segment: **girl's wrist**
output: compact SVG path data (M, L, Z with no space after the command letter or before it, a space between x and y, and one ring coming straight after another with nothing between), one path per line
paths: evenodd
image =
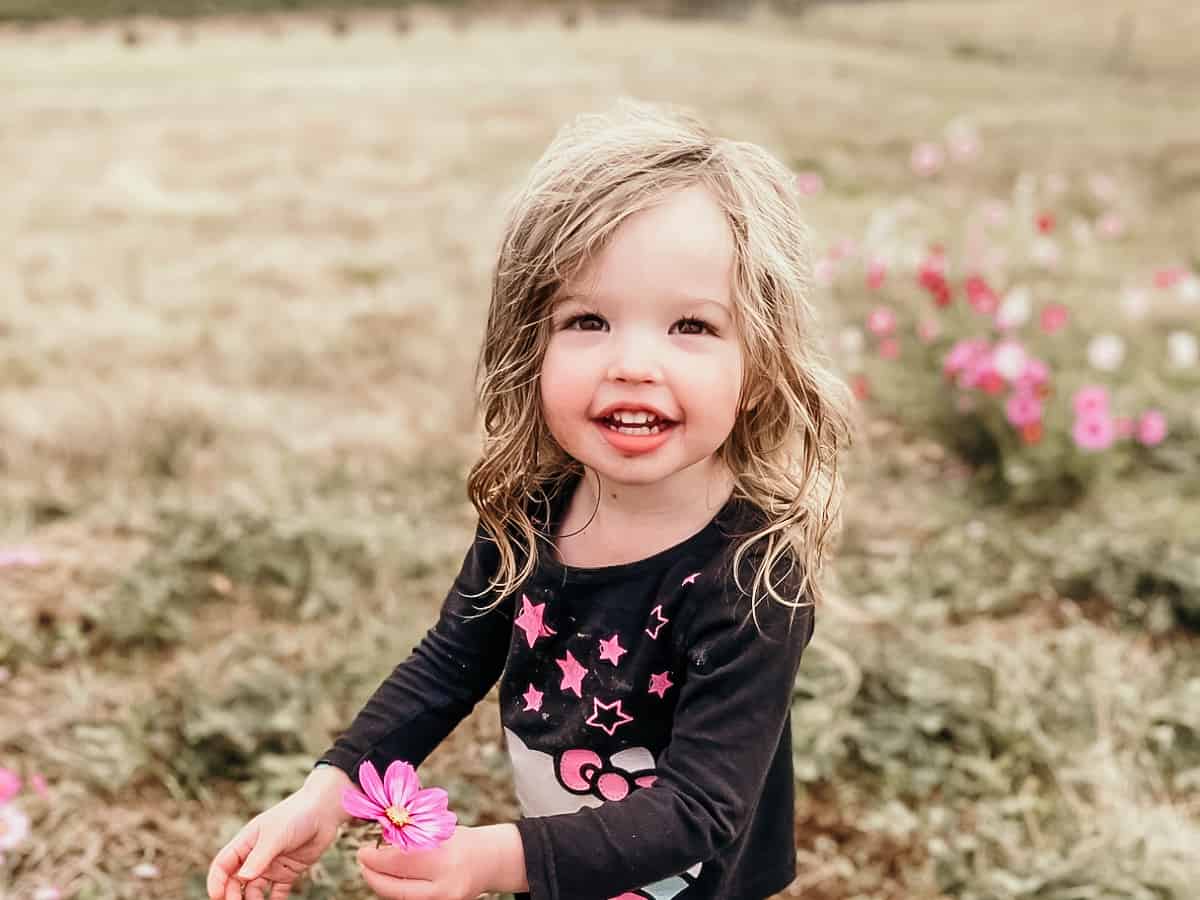
M336 808L338 817L341 824L348 821L353 817L343 809L341 802L342 793L345 788L354 786L353 780L341 769L331 764L324 764L316 767L310 772L305 781L302 790L307 790L315 791L324 801L329 803Z
M502 893L528 892L528 885L523 842L515 824L497 824L473 828L479 839L481 859L487 861L484 890Z

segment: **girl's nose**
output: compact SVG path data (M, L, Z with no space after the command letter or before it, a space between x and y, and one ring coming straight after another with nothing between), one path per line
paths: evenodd
M663 379L659 356L654 350L651 340L629 339L621 343L609 365L606 376L609 381L632 383L654 383Z

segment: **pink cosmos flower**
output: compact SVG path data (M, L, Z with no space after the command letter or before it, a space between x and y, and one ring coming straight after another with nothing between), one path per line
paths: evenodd
M999 304L999 298L982 276L974 275L967 278L965 288L970 305L978 312L989 315L995 313Z
M1033 393L1039 393L1049 381L1049 368L1045 362L1039 359L1026 356L1024 369L1015 381L1015 388Z
M384 840L407 850L436 847L453 834L457 821L456 815L447 808L448 796L442 788L422 789L414 768L406 762L396 759L388 767L382 780L371 761L364 761L358 770L359 781L366 793L350 786L343 791L342 806L350 814L358 818L379 821L382 826Z
M45 562L43 555L35 548L28 545L0 548L0 568L13 567L39 567Z
M802 196L811 196L821 192L823 190L824 184L822 176L818 173L810 171L806 171L796 175L795 183L798 191Z
M1083 387L1076 392L1073 398L1073 407L1075 414L1078 418L1107 418L1109 413L1109 396L1107 390L1102 386L1091 385Z
M932 175L943 167L945 156L941 146L926 141L915 146L911 156L911 163L913 170L918 176L925 177Z
M7 803L20 793L22 781L18 773L10 769L4 768L0 768L0 805Z
M1099 219L1096 226L1098 231L1103 238L1114 239L1119 237L1125 232L1125 224L1120 215L1114 212L1108 212Z
M1136 435L1139 442L1147 446L1156 446L1165 439L1167 432L1167 423L1164 414L1158 410L1149 410L1142 415L1138 422Z
M1053 334L1065 326L1069 315L1068 309L1064 305L1051 303L1043 308L1040 315L1040 322L1042 330L1047 334Z
M894 333L896 325L896 318L894 312L886 307L878 307L869 314L867 322L868 329L877 336L885 337Z
M1163 289L1168 289L1174 286L1185 277L1186 272L1182 267L1176 266L1170 266L1157 270L1153 276L1153 281L1156 288Z
M879 289L883 284L886 274L886 266L881 260L872 260L868 266L867 279L867 284L870 289L875 290Z
M1077 418L1073 430L1073 438L1077 446L1088 451L1098 451L1106 449L1111 446L1115 438L1115 429L1112 419L1106 415L1090 415Z
M989 345L985 339L960 339L951 347L943 361L943 372L946 377L952 378L961 374L982 354L987 354Z
M1042 417L1043 409L1042 401L1034 394L1019 390L1011 394L1006 404L1006 415L1009 422L1017 428L1022 428L1040 421Z

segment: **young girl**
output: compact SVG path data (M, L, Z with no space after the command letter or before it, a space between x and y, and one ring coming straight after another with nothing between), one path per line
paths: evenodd
M758 900L782 890L794 877L793 778L789 708L798 664L813 631L820 572L839 515L838 453L848 441L848 392L821 359L806 291L807 243L790 171L758 146L715 138L689 114L626 101L610 116L584 116L560 132L535 168L508 215L495 274L479 372L485 443L467 486L480 518L473 544L433 626L409 658L395 668L295 794L250 821L214 859L207 879L210 899L280 900L332 841L344 820L339 796L367 759L381 772L395 758L419 765L500 678L500 714L523 816L517 823L459 829L436 850L361 849L358 859L365 881L379 896L396 900L464 900L488 891L521 893L536 900Z

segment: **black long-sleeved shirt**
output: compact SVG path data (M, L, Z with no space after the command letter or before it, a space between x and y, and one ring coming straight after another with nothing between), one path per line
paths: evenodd
M356 778L359 763L370 758L380 770L397 757L418 766L499 679L501 718L524 818L518 821L532 900L759 900L783 889L795 876L790 704L797 666L813 632L812 608L791 611L769 598L759 604L756 629L748 598L735 587L730 570L733 550L757 514L743 501L731 500L703 530L673 547L629 564L584 569L561 565L548 541L540 545L537 570L516 594L485 615L477 610L488 599L463 597L483 592L499 561L495 547L479 528L436 622L408 658L381 684L349 728L321 758ZM552 504L550 534L565 507L565 495Z

